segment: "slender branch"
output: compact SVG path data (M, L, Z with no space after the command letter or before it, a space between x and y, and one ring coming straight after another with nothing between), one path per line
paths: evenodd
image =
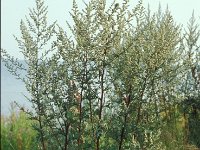
M65 123L65 134L66 132L65 137L65 141L64 150L67 150L68 148L68 142L69 144L68 137L70 124Z
M128 112L127 109L124 115L124 121L122 127L120 136L119 149L120 150L122 149L123 141L125 138L125 134L127 122ZM125 100L126 106L128 110L131 100L132 87L133 86L129 85L129 89L128 93L129 93Z

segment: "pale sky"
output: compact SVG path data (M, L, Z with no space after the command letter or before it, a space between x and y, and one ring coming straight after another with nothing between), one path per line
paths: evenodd
M35 7L35 0L1 0L1 18L2 16L1 25L1 47L5 49L12 55L20 59L24 58L20 55L19 50L17 47L17 43L14 38L13 35L20 36L20 32L19 27L21 18L23 20L26 14L28 16L29 11L28 8L33 8L34 5ZM200 0L143 0L144 5L147 9L148 2L150 4L150 8L152 11L156 11L158 9L159 1L164 11L168 3L168 7L172 14L175 20L178 24L183 24L185 27L187 24L187 22L191 16L194 9L196 19L197 19L200 24ZM59 25L63 27L67 27L65 23L67 19L70 23L71 19L69 12L72 7L72 1L74 0L45 0L45 4L49 6L48 12L49 10L48 19L49 23L51 23L56 20L57 20ZM136 5L138 0L130 0L130 4ZM77 0L78 5L79 4L81 10L81 6L83 6L82 0ZM108 3L112 2L112 0L107 0ZM86 2L90 0L85 0Z

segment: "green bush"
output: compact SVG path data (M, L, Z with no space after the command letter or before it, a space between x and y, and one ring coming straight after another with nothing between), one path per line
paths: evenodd
M15 106L13 104L11 108L14 109L9 116L1 116L1 149L4 150L29 150L29 149L33 150L37 150L38 145L36 139L36 131L34 131L32 127L33 121L28 119L27 114L20 110L21 111L17 111Z

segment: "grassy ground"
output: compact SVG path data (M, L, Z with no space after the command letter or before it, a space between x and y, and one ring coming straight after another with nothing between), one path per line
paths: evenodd
M14 108L12 108L12 111L10 115L6 117L5 116L1 116L1 150L34 150L38 149L38 143L36 139L36 133L32 128L32 126L33 122L29 120L28 119L26 114L22 111L18 111Z

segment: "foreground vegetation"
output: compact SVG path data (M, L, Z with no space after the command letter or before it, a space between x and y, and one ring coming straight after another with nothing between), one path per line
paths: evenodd
M37 137L37 133L34 129L34 126L36 122L30 120L27 115L23 110L24 109L18 110L16 105L12 102L11 109L12 111L10 115L6 117L5 116L1 116L1 148L3 150L30 150L28 149L35 150L40 150L41 148ZM198 136L200 133L199 127L200 125L200 121L196 119L194 120L190 117L189 118L185 118L184 114L180 109L176 108L176 110L172 110L171 113L175 113L176 114L171 114L177 116L174 118L168 119L167 123L163 124L160 134L160 139L159 139L163 144L166 150L198 150L199 141ZM162 115L164 120L167 119L165 115L163 113ZM193 121L189 123L189 119Z
M168 9L163 12L160 7L158 12L152 14L150 10L144 8L141 0L131 11L128 0L118 3L113 2L110 6L106 6L106 0L91 0L81 12L74 0L71 15L75 24L67 24L72 34L70 34L54 22L49 26L47 22L47 8L42 0L36 0L36 8L30 11L30 21L27 17L27 22L21 21L20 27L22 35L21 39L15 37L25 58L26 67L2 49L2 59L6 64L7 69L25 84L30 96L26 97L32 104L31 112L25 108L13 122L3 120L2 140L5 145L4 149L10 146L19 146L15 149L28 145L32 149L36 148L45 150L52 149L72 150L81 149L106 149L113 150L117 149L150 150L172 149L176 150L194 149L200 147L200 128L200 58L199 39L200 31L193 15L189 21L188 26L185 30L175 22ZM20 144L23 140L23 132L31 133L29 138L31 142ZM28 127L22 131L17 127L21 124ZM25 77L21 75L21 71L26 73ZM21 138L13 138L17 135ZM11 114L10 118L16 115ZM25 120L22 124L20 120ZM29 128L30 124L34 128ZM12 131L10 126L14 127Z
M15 104L13 103L11 106L11 111L9 116L1 116L1 150L37 150L39 145L37 139L37 135L36 131L32 128L34 124L34 122L28 119L28 117L22 110L20 111L16 111L18 110Z

